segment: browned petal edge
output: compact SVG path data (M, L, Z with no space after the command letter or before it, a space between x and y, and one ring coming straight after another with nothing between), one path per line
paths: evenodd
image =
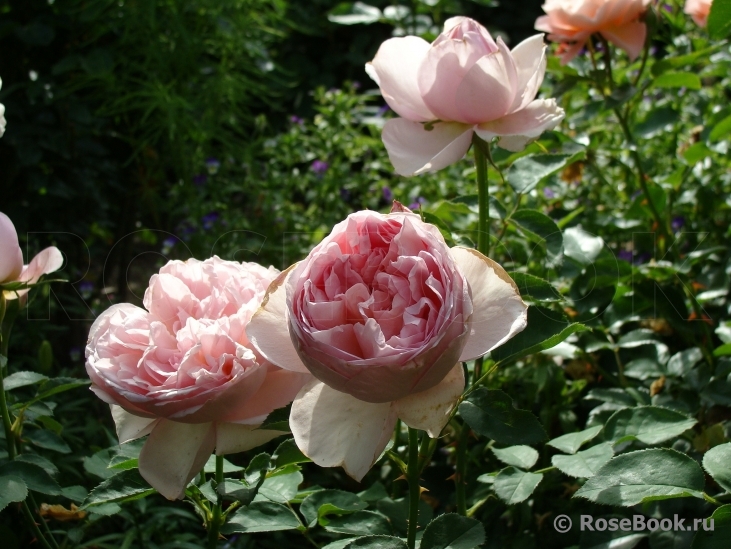
M394 213L414 213L412 210L405 206L399 201L395 199L394 198L392 205L391 211L389 213L393 214Z
M289 267L283 271L272 281L268 287L264 297L260 306L260 308L264 308L268 303L270 294L274 293L285 281L290 272L300 263L296 262Z

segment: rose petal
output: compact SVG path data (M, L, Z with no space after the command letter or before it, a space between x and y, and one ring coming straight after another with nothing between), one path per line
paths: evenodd
M261 306L252 318L246 328L246 335L252 344L266 360L284 369L304 373L309 372L298 356L290 340L286 298L286 284L288 276L298 264L294 264L282 273L270 284Z
M366 403L344 393L339 392L318 381L314 380L304 387L293 402L290 418L290 426L297 445L304 454L322 467L333 467L342 466L347 474L358 481L362 479L378 458L389 440L397 419L390 402L378 404Z
M161 494L169 500L182 499L186 486L203 467L214 449L216 440L216 431L213 423L187 424L166 420L160 420L145 443L139 455L139 470L142 477Z
M121 444L140 438L149 434L156 425L159 419L141 417L130 413L124 410L121 406L115 405L110 405L112 416L115 423L117 435L120 443Z
M150 280L150 284L145 293L143 303L147 310L167 327L171 333L175 333L184 325L189 317L197 317L200 306L200 302L193 294L187 285L181 279L169 274L164 273L153 275Z
M422 124L401 118L388 120L383 129L382 138L388 152L389 157L397 173L401 175L409 176L431 171L437 171L458 161L462 158L470 147L473 130L473 126L452 122L441 122L433 124L432 130L426 130Z
M230 423L217 423L216 428L215 449L216 455L222 455L247 451L264 444L277 437L286 434L284 431L266 430L259 430L257 425L246 425Z
M38 253L31 261L29 265L24 266L17 280L23 282L30 284L36 284L43 275L57 271L63 264L63 256L59 250L55 247L49 247ZM25 295L30 291L30 287L13 292L5 292L6 299L15 299Z
M372 62L366 64L366 72L380 86L383 97L391 108L398 114L407 119L415 121L428 121L436 118L426 105L420 94L417 82L417 72L427 52L430 48L430 44L421 38L413 36L391 38L383 42Z
M527 323L527 307L521 298L517 286L501 266L472 248L452 247L451 253L470 285L474 310L472 318L472 329L459 360L466 361L478 358L505 342L524 329Z
M489 141L496 137L500 137L499 146L510 151L518 151L523 149L527 143L539 137L543 132L555 128L564 117L565 113L556 103L555 98L545 100L536 100L532 102L525 108L491 122L480 124L475 131L483 140Z
M454 366L443 380L437 385L425 391L413 394L398 400L393 403L394 410L400 419L410 427L426 431L433 438L437 438L448 421L451 411L464 389L465 385L464 372L460 362Z
M520 110L527 106L535 97L542 83L546 68L546 48L542 34L537 34L523 41L510 51L515 63L517 72L517 94L508 112Z
M602 29L600 33L608 40L627 52L631 61L634 61L642 51L645 43L647 32L647 28L644 22L635 21Z
M23 258L15 228L11 220L4 213L0 212L0 283L16 281L23 269Z

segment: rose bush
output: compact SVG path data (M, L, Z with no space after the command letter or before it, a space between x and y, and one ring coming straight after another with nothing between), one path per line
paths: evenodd
M427 431L433 438L439 434L465 385L461 362L481 357L522 330L526 324L526 308L513 281L500 266L472 249L447 246L439 230L408 211L385 214L361 210L342 222L302 261L281 274L271 286L261 308L246 328L250 340L267 360L295 372L311 372L317 379L304 386L293 403L290 425L297 444L306 455L321 466L342 466L351 477L361 479L387 445L398 417L409 426Z
M20 247L16 230L12 222L4 213L0 212L0 285L6 285L12 283L36 284L43 275L59 270L63 264L63 257L60 251L55 247L49 247L43 250L35 256L28 265L24 265L22 252ZM29 291L28 287L12 289L3 289L5 299L10 300L25 296Z
M487 141L497 137L502 148L517 152L546 131L555 128L565 114L553 99L535 99L544 76L546 65L545 48L542 35L536 35L520 43L511 52L501 38L494 40L486 29L474 20L463 17L454 17L445 22L443 31L431 45L420 37L410 36L389 39L381 45L373 61L366 65L366 71L379 86L386 102L401 118L389 120L383 128L383 140L395 169L400 175L412 175L441 169L461 159L469 148L474 134Z
M698 25L702 27L706 26L711 7L712 0L686 0L684 11L686 14L690 15L694 22Z
M563 51L561 57L562 63L566 64L578 54L586 44L592 34L598 33L607 40L628 53L630 59L635 59L643 48L647 34L647 28L642 18L651 0L547 0L542 7L546 14L536 20L535 29L549 33L548 39L562 44Z
M139 456L139 472L152 486L169 499L181 498L187 484L201 469L214 450L219 455L247 450L278 436L283 432L256 429L271 411L288 404L311 375L282 369L264 359L250 344L244 329L260 304L268 285L279 273L274 267L267 269L257 264L224 261L215 256L207 260L171 261L152 277L144 298L145 310L130 304L115 304L97 318L91 329L86 350L86 370L92 381L92 390L111 406L120 444L150 434Z

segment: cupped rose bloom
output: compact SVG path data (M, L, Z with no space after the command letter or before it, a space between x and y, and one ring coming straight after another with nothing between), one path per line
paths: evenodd
M143 302L147 310L128 304L114 305L97 318L91 329L86 350L86 370L92 381L92 391L111 406L120 444L150 434L139 455L139 472L152 486L169 499L181 498L187 484L201 469L214 450L219 455L248 450L270 440L283 432L257 429L272 410L288 405L311 375L282 369L263 358L251 345L245 333L246 325L261 303L268 285L280 272L271 267L267 269L254 263L235 263L214 257L207 260L171 261L152 277Z
M630 59L634 60L644 48L647 32L646 24L641 20L652 0L546 0L542 7L546 14L536 20L535 29L549 33L548 38L553 41L562 43L564 48L561 58L561 63L566 64L580 52L593 33L599 33L607 40L628 53Z
M696 24L702 27L706 27L709 13L711 8L712 0L686 0L684 11L686 14L690 15Z
M43 250L34 257L28 265L23 265L23 258L16 231L12 222L4 213L0 212L0 286L14 282L21 282L31 285L37 283L44 274L48 274L58 270L63 264L63 257L60 251L55 247L49 247ZM12 290L4 290L4 296L6 300L12 300L26 295L31 289L27 288Z
M384 126L382 137L395 170L402 175L412 175L441 169L461 159L469 149L474 132L486 142L498 137L500 146L511 151L519 151L545 131L555 128L565 115L553 99L535 99L546 69L546 54L542 35L536 35L524 41L510 51L501 39L494 40L486 29L474 20L463 17L453 17L445 23L444 32L431 44L416 36L392 38L382 44L373 60L366 65L366 72L378 84L387 103L401 118L389 120Z
M356 212L334 227L330 235L312 250L306 259L282 273L270 287L262 307L246 328L250 341L268 360L292 371L310 372L316 377L299 392L292 406L289 425L300 449L320 466L343 466L348 474L359 481L375 462L390 438L397 419L437 437L465 386L461 362L478 358L514 336L526 326L526 308L513 281L500 266L472 249L447 246L437 227L421 221L420 217L404 209L387 215L369 211Z

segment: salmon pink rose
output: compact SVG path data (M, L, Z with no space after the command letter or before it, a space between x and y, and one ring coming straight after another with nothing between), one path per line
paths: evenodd
M372 61L366 65L366 72L378 84L387 103L401 118L389 120L384 127L382 137L395 170L402 175L412 175L441 169L461 159L469 149L474 134L487 141L497 137L502 148L517 152L546 131L555 128L565 115L553 99L535 99L546 69L545 48L542 35L536 35L520 43L511 52L500 38L494 40L486 29L474 20L463 17L453 17L445 23L444 30L432 44L416 36L392 38L383 43Z
M707 21L711 8L712 0L686 0L684 12L690 16L698 26L703 27L707 26Z
M565 65L580 52L593 33L599 33L607 40L628 53L630 59L634 60L644 48L647 32L646 24L641 20L652 0L546 0L542 7L547 14L536 19L535 29L549 33L548 38L553 41L563 43L564 49L561 60Z
M58 270L63 264L63 257L60 251L55 247L49 247L43 250L35 256L28 265L23 265L23 257L15 228L11 220L4 213L0 212L0 286L15 282L20 282L31 285L37 283L44 274L48 274ZM27 288L2 291L6 300L13 300L23 296L31 290Z
M311 373L317 378L303 387L293 403L289 424L299 448L318 465L342 466L351 477L360 480L375 462L390 438L397 419L437 437L465 386L461 362L478 358L505 342L526 326L526 308L513 281L500 266L472 249L447 246L439 230L405 209L387 215L369 211L356 212L334 227L331 233L301 262L287 270L271 285L262 307L247 327L248 337L265 358L285 369Z
M207 260L171 261L152 277L144 298L144 309L128 304L114 305L97 318L91 329L86 350L86 369L92 381L92 390L111 406L120 444L150 434L139 455L139 472L152 486L169 499L181 498L187 484L201 469L213 451L220 455L248 450L272 439L283 432L256 429L272 410L289 404L311 375L282 369L263 358L251 345L245 333L246 325L261 303L270 282L278 275L279 271L252 263L239 264L214 257Z

